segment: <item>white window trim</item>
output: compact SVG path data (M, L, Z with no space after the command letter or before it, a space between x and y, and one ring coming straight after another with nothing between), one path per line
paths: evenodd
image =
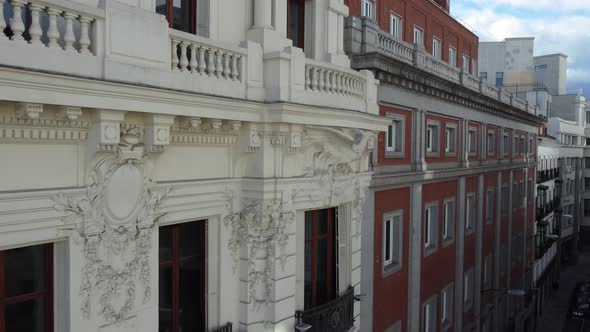
M442 43L441 39L435 36L433 36L432 49L432 56L436 59L441 60L442 58ZM434 47L436 46L436 42L438 42L438 48Z
M438 228L437 230L438 222L438 214L439 210L437 201L425 204L424 209L424 219L422 233L423 236L426 236L426 223L428 223L428 236L429 234L428 242L425 241L425 237L422 242L424 246L424 257L428 256L432 254L437 251L438 233ZM436 220L432 220L432 216L429 211L430 209L434 209L436 217Z
M382 228L383 232L382 249L382 277L388 276L396 272L401 270L402 266L403 250L403 210L399 210L391 212L385 213L383 216L383 223ZM399 218L399 237L400 238L396 239L392 236L390 246L392 253L391 261L387 262L385 259L385 240L385 222L388 220L392 220L392 235L393 235L394 218ZM398 252L397 263L393 256L395 251L393 250L394 246L397 246Z
M476 205L473 212L474 214L473 218L469 218L470 214L469 215L470 207L468 203L469 203L469 197L473 201L474 206L475 205L477 204L476 200L476 196L474 192L470 192L466 194L466 202L465 206L466 210L465 217L466 215L465 222L465 235L469 235L473 233L474 231L474 225L477 219L477 207ZM469 220L472 219L471 221Z
M468 135L467 139L468 151L469 156L477 156L478 150L478 138L477 131L478 133L477 127L469 126L468 129ZM475 150L473 151L471 151L472 144L469 138L470 138L470 133L473 132L474 134L475 141L473 145L475 146Z
M441 293L441 327L443 332L447 330L452 326L454 313L454 283L452 282L444 287ZM448 305L446 305L445 299L448 299ZM446 310L446 316L449 317L445 317L445 312Z
M433 332L437 330L437 321L438 323L437 316L437 295L434 295L425 301L422 307L422 330L426 332Z
M445 156L449 157L453 157L457 155L457 145L458 139L457 141L458 134L457 136L458 131L458 127L456 124L452 123L446 123L445 128ZM453 150L449 152L449 141L447 137L447 133L448 133L447 129L454 129L454 141Z
M392 11L390 13L390 34L394 37L398 39L402 39L403 37L403 28L402 30L403 24L402 17L396 13ZM397 21L397 24L395 34L392 28L393 26L393 21L394 17Z
M464 73L469 74L469 63L470 59L469 55L468 55L464 53L462 56L462 68ZM467 61L464 60L467 59Z
M443 202L442 230L441 232L443 244L443 248L453 243L455 238L455 228L457 217L457 212L456 214L457 208L455 196L450 198L446 198ZM447 211L446 207L448 203L452 203L452 217L450 221L447 218ZM449 232L449 233L445 234L445 225Z
M451 66L456 67L457 67L457 48L450 46L449 47L449 60L448 62ZM454 53L454 57L451 56L452 53ZM450 51L453 50L453 52Z
M487 149L486 147L487 152L486 152L488 156L492 156L496 154L496 134L494 130L489 130L488 129L486 138L487 142ZM492 139L490 141L490 135ZM490 142L492 143L490 146ZM491 150L490 152L490 148L491 146Z
M375 0L361 0L361 14L362 16L372 18L370 19L375 19L376 11L377 13L376 7L377 5ZM370 13L368 13L369 15L366 15L367 13L364 13L365 15L362 15L365 5L367 2Z
M386 131L385 136L385 158L403 158L405 155L405 142L406 144L405 138L406 122L406 117L402 115L393 113L386 113L385 117L391 119L393 123L393 121L397 121L401 123L400 125L402 133L401 134L401 151L396 151L388 147L388 131Z
M424 29L416 25L414 25L413 32L413 38L414 44L418 44L423 48L424 48L425 42L424 33ZM422 40L416 41L416 33L419 32L419 35L421 39Z
M473 304L474 290L474 269L470 267L465 273L464 277L463 302L464 302L463 309L465 313L470 310Z
M439 121L427 119L426 124L426 135L425 139L426 141L425 148L426 152L426 156L431 157L440 157L440 148L441 126ZM430 127L436 127L437 136L427 134L429 133ZM436 151L432 151L434 147L436 147Z

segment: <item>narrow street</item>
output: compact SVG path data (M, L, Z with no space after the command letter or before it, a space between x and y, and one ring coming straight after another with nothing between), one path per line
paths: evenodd
M574 266L569 266L562 270L560 281L560 289L550 294L545 304L541 318L537 327L537 332L556 332L561 331L565 332L586 331L590 331L590 322L587 322L583 328L579 322L566 321L566 317L570 298L573 290L579 281L590 279L590 251L580 252L578 264Z

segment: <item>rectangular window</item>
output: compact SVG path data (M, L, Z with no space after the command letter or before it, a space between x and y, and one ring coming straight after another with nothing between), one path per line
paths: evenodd
M304 284L304 309L308 309L316 307L329 302L337 297L336 280L337 272L335 247L336 248L336 208L323 209L308 211L305 212L305 236L304 263L305 269L304 273L305 277Z
M287 0L287 37L292 40L293 46L304 49L305 13L305 0Z
M454 67L457 67L457 53L456 48L450 47L449 48L449 64Z
M156 0L156 13L160 14L166 17L170 28L190 33L196 33L196 0Z
M520 145L519 150L520 148L520 154L523 154L524 155L526 151L525 150L525 142L524 137L521 136L520 139Z
M373 0L361 0L361 16L367 17L370 18L375 19L375 1Z
M424 226L423 224L424 232L424 240L425 256L429 255L436 249L437 243L437 236L438 214L438 205L435 203L431 203L426 206L424 213Z
M456 127L447 125L446 129L445 130L445 152L447 153L451 153L451 154L456 152Z
M439 151L439 125L434 124L430 124L427 126L426 139L426 151L429 153L438 153Z
M508 156L510 152L510 142L508 133L505 133L503 136L503 152L504 156Z
M584 217L590 217L590 199L584 199L584 203L583 201L584 207Z
M443 210L443 214L442 237L444 242L449 242L453 240L454 236L455 214L455 203L454 199L447 199L444 203Z
M206 314L206 271L205 267L206 261L206 221L202 220L168 226L159 227L159 331L205 330Z
M488 155L494 155L495 153L495 132L491 131L488 131L487 138L487 151Z
M414 26L414 40L413 38L414 44L418 44L424 47L424 30L421 28L417 26Z
M512 152L513 150L513 155L518 155L520 153L519 148L519 143L518 145L519 140L518 137L515 136L513 142L513 147Z
M544 70L548 69L547 68L547 65L545 64L541 65L536 65L534 68L535 71Z
M402 210L391 213L385 214L383 218L383 243L382 241L383 249L383 271L384 275L397 271L401 268L402 236Z
M470 309L473 302L473 291L474 281L473 277L474 271L473 273L473 268L471 268L465 272L464 279L464 311L466 311Z
M0 251L0 319L0 331L4 332L19 331L53 331L53 244L45 244Z
M488 77L487 72L481 72L480 71L479 76L483 81L487 81Z
M485 257L484 262L483 284L483 290L487 290L491 288L492 282L492 257L493 256L489 255Z
M495 213L494 208L494 191L495 190L491 189L487 191L486 200L486 223L488 224L492 224L493 222Z
M504 217L505 216L508 214L509 202L509 194L508 187L504 186L503 188L502 186L501 199L501 213Z
M466 210L466 220L465 225L466 233L470 233L473 231L475 223L476 215L476 204L475 193L468 193L467 195Z
M441 325L443 329L447 327L452 325L453 317L453 312L454 284L452 283L447 286L442 290L441 295Z
M437 59L441 59L441 42L439 38L433 37L432 52L433 57Z
M464 54L462 57L462 68L463 72L468 74L469 72L469 58L468 56Z
M397 38L401 38L401 21L402 23L401 17L391 12L390 17L390 34L395 37Z
M585 177L584 180L584 186L585 190L590 190L590 177Z
M477 154L477 130L474 128L469 128L468 135L468 150L470 155L474 155Z
M437 314L437 296L435 295L426 301L423 306L423 322L422 324L424 332L435 332L437 329L436 322L437 322L436 318Z
M503 86L504 80L504 73L502 72L496 72L496 86Z
M403 157L404 141L404 117L396 115L387 115L388 118L392 118L391 123L388 127L386 134L386 142L385 146L386 150L386 157Z
M473 75L477 75L478 71L477 70L477 61L474 59L472 59L472 67L471 72Z

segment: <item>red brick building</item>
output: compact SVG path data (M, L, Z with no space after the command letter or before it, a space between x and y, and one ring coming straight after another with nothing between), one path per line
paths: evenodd
M536 134L541 122L531 105L477 79L478 37L448 14L449 2L445 0L344 0L350 9L350 16L345 23L345 45L354 69L370 69L381 82L378 95L381 116L392 120L388 131L380 134L372 161L374 175L366 206L363 234L363 263L361 293L366 294L361 303L361 331L405 331L482 331L525 330L531 306L522 299L511 298L501 291L510 288L527 289L532 259L530 251L534 205Z

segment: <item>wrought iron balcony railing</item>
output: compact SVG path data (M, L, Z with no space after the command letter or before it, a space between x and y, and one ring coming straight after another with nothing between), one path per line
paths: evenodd
M212 331L213 332L232 332L232 324L233 323L229 322L228 323Z
M344 332L349 330L353 327L354 321L354 288L349 287L344 293L334 300L330 302L317 307L302 311L296 311L295 316L298 324L307 324L311 325L311 329L307 332Z

